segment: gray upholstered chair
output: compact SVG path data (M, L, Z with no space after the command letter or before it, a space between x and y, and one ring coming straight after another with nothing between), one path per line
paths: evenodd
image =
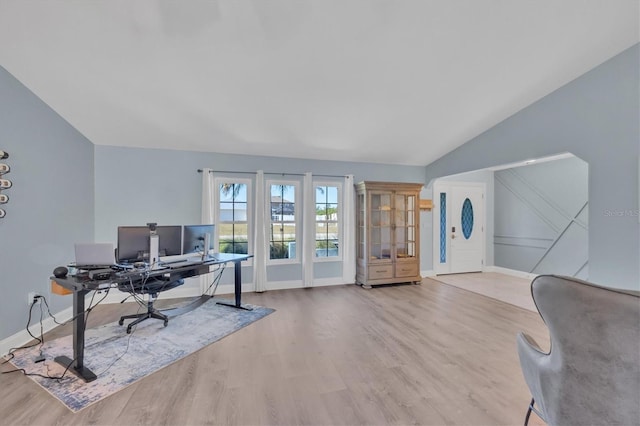
M517 335L517 344L523 375L533 397L525 418L526 426L532 409L550 425L640 425L640 292L606 288L573 278L548 275L543 275L534 279L531 285L532 295L538 310L549 330L551 344L549 353L543 352L531 337L523 333Z

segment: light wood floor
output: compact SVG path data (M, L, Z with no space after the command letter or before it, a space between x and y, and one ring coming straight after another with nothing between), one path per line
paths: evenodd
M521 374L516 350L515 335L520 330L526 331L544 346L548 344L548 333L539 316L527 310L425 278L421 285L404 285L363 289L354 285L243 294L243 301L275 308L275 313L79 412L74 414L27 377L18 374L0 375L0 425L268 425L374 425L397 424L452 425L521 425L530 396ZM131 306L117 304L100 306L91 314L90 325L114 321ZM71 332L66 325L49 334L54 338Z
M451 285L524 308L537 313L537 309L531 295L531 280L493 272L482 272L480 273L469 273L442 275L432 278L440 282Z

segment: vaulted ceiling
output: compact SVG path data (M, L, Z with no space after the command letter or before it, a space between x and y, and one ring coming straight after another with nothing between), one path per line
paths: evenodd
M599 64L640 41L638 0L223 0L193 1L143 0L0 0L0 64L95 144L414 165L426 165Z

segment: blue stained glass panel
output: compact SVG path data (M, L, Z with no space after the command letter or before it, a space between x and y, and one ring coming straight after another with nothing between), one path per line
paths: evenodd
M440 263L446 263L446 233L447 235L446 226L446 193L440 193Z
M471 201L467 197L463 203L461 214L461 224L464 238L468 240L472 234L474 222L474 218L473 207Z

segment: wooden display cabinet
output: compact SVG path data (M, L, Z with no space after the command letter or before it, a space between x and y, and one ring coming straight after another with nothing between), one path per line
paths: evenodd
M399 183L366 181L356 184L357 198L357 218L356 283L366 288L376 285L408 282L421 283L420 267L419 222L419 195L423 185L415 183Z

